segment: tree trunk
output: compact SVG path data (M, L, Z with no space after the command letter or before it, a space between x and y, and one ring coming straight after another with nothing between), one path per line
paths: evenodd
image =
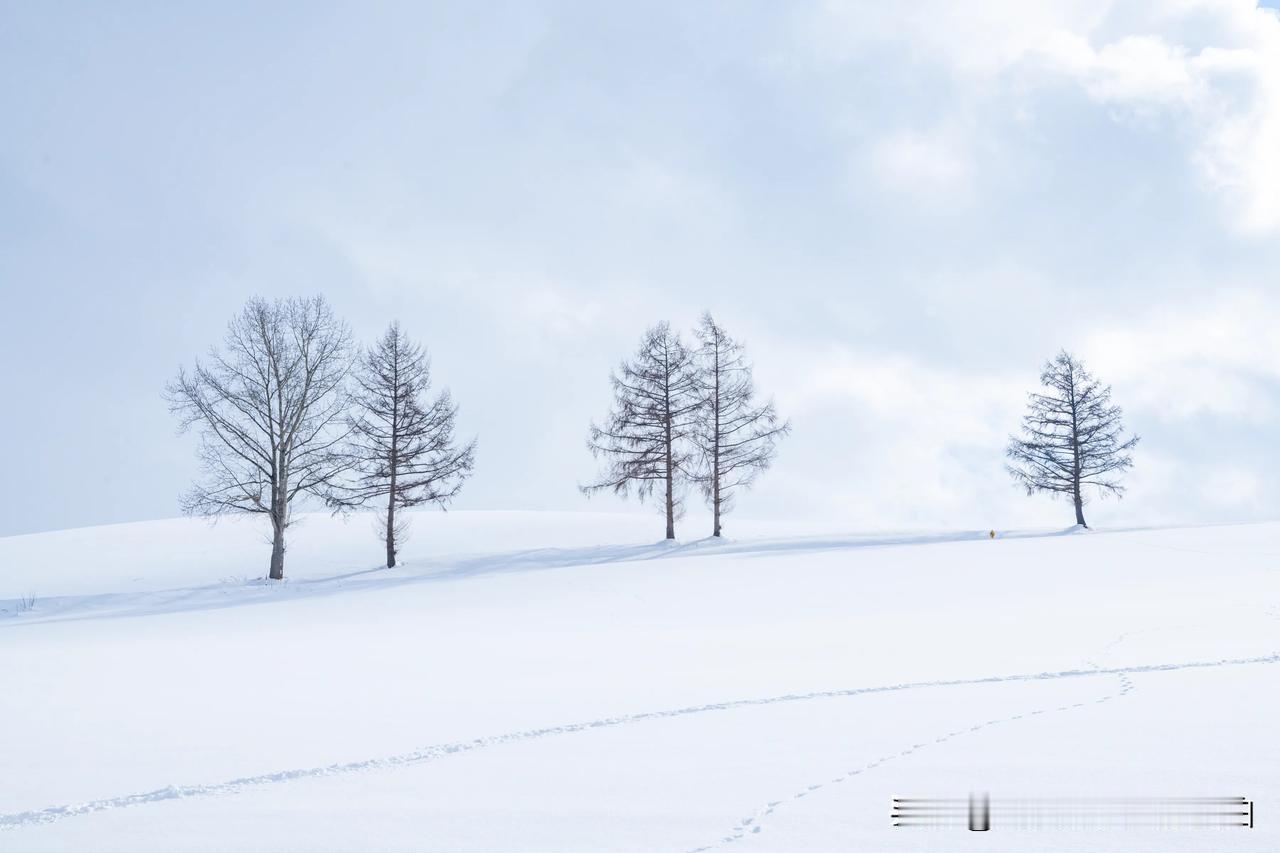
M397 473L394 459L395 447L393 443L392 454L393 458L391 467L386 522L386 566L393 569L396 564L396 552L394 508L397 495Z
M396 564L396 559L394 517L394 493L388 498L388 503L386 523L386 566L389 568L394 568Z
M386 524L386 568L395 568L396 562L394 506L397 496L397 478L400 412L401 403L399 397L401 387L399 369L399 346L397 341L393 374L394 390L392 403L389 463L389 482Z
M269 574L269 578L273 580L281 580L284 576L284 559L285 545L284 534L287 522L287 477L279 477L277 482L273 484L272 491L270 517L273 529L273 546Z
M712 470L713 484L713 537L717 538L721 537L720 452L721 427L720 422L720 378L719 345L717 342L714 367L715 373L714 383L713 466Z
M670 456L670 450L668 450L666 467L667 471L666 484L666 502L665 507L666 513L666 539L671 540L675 540L674 515L674 499L672 471L672 466Z
M715 464L716 468L713 484L713 537L720 538L722 533L721 522L721 503L718 452L717 448Z
M675 540L674 514L673 466L672 461L672 443L670 421L668 416L665 439L666 445L665 461L666 475L665 512L666 518L666 539Z
M1072 487L1072 492L1077 524L1087 528L1082 509L1081 472L1082 467L1080 449L1078 404L1075 391L1074 372L1071 378L1070 402L1071 410L1071 444L1073 456Z
M665 452L666 492L665 498L666 522L666 540L675 540L674 515L673 448L671 404L669 387L671 379L669 370L666 376L667 389L664 394L665 418L665 430L664 434Z
M273 519L273 539L269 575L269 579L280 580L284 578L284 558L285 546L283 525Z

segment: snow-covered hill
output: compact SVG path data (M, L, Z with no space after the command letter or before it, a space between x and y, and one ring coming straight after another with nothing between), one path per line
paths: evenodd
M935 850L1277 850L1280 839L1271 819L1280 806L1280 582L1280 524L1060 534L843 534L734 521L732 542L655 543L661 521L646 515L457 512L419 515L401 567L381 570L369 521L309 517L293 532L283 584L260 582L268 552L252 524L161 521L0 539L0 768L0 848L18 850L438 850L442 851ZM888 815L893 795L964 797L973 789L1007 797L1248 795L1257 804L1255 829L1022 830L996 825L991 833L893 828Z

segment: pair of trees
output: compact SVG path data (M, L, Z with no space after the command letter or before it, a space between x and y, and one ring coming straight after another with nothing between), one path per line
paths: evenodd
M216 517L228 514L265 515L271 524L272 544L269 578L284 578L285 536L295 499L311 495L337 511L385 501L386 509L380 526L388 566L393 566L407 526L395 516L398 509L429 503L445 506L458 492L473 468L475 443L454 444L456 408L447 390L429 400L430 366L424 352L393 322L379 342L363 353L356 351L347 325L336 318L323 297L269 301L253 298L229 324L222 348L215 347L189 371L182 368L164 392L182 431L197 428L203 476L183 498L184 512Z
M580 488L587 495L606 490L625 496L634 492L642 501L661 491L667 539L675 539L675 522L682 512L684 486L690 481L699 487L713 511L713 537L722 536L722 516L731 509L737 489L749 487L759 473L768 468L775 454L777 442L790 431L789 422L780 421L772 401L757 406L751 368L741 344L735 340L706 312L695 332L697 346L690 349L664 320L648 330L634 359L625 362L610 376L615 404L603 425L590 424L588 445L594 457L603 457L608 465L596 481Z
M1122 496L1124 491L1119 477L1133 465L1130 452L1140 440L1138 436L1124 437L1121 408L1111 403L1111 387L1103 385L1090 374L1075 356L1065 350L1045 364L1040 378L1046 392L1029 394L1028 414L1024 415L1021 436L1011 436L1006 454L1010 461L1006 468L1017 484L1025 488L1028 494L1043 492L1067 497L1074 506L1076 524L1087 527L1083 511L1089 489L1099 494Z

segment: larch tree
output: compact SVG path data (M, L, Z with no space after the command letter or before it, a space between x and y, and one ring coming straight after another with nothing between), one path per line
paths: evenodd
M661 488L667 540L675 539L675 523L682 509L682 486L692 469L688 438L699 403L692 355L666 321L647 330L634 360L624 362L610 377L614 396L613 408L603 426L590 425L588 446L594 457L606 459L607 467L596 482L580 488L587 495L606 490L625 496L633 492L643 501Z
M444 508L458 493L473 470L476 441L455 444L455 427L457 408L447 390L428 400L431 385L430 362L422 347L409 340L397 323L392 323L378 342L365 353L356 372L353 405L350 419L353 484L343 499L347 505L361 505L385 500L385 514L380 516L380 538L385 542L387 567L395 567L398 547L407 533L407 521L396 511L431 503Z
M713 510L713 538L722 536L722 516L732 508L735 491L751 486L757 475L769 467L776 452L776 443L790 432L790 422L780 421L772 401L757 406L751 367L745 357L743 346L732 338L707 311L695 333L700 344L695 353L698 406L691 435L697 456L694 478Z
M1132 466L1131 451L1140 439L1136 436L1125 437L1121 407L1111 404L1111 389L1097 381L1073 355L1064 350L1044 366L1040 379L1045 393L1031 393L1020 436L1011 436L1006 454L1010 462L1006 467L1017 484L1025 488L1028 494L1044 492L1068 497L1074 504L1076 523L1087 527L1083 511L1089 489L1103 495L1123 496L1122 474Z
M216 517L228 514L256 514L266 516L271 525L272 543L269 578L284 578L285 534L295 499L308 494L331 502L349 463L341 449L348 431L346 381L352 363L350 335L346 325L336 318L322 296L271 301L253 298L229 324L222 348L212 348L206 361L197 361L191 371L181 369L164 393L172 411L180 420L180 430L199 428L203 476L182 499L186 513Z

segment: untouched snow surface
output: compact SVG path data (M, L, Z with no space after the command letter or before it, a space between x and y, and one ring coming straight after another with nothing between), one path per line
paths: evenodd
M293 531L283 584L260 581L269 551L254 523L162 521L0 539L0 731L0 850L474 851L965 851L1268 851L1280 849L1280 524L1081 533L826 535L793 527L732 521L733 542L654 543L662 522L649 515L463 512L419 515L401 567L381 570L370 521L309 516ZM1000 797L1247 796L1255 802L1255 829L1206 829L902 829L888 820L892 796L964 797L976 789Z

